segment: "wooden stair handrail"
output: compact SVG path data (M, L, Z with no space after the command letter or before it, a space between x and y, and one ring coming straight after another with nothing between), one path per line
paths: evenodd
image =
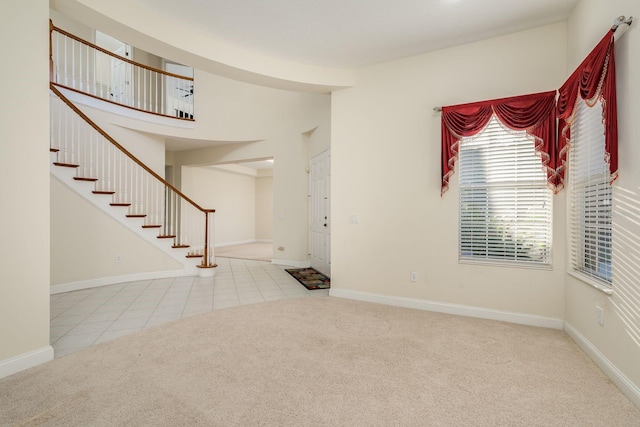
M172 73L149 66L136 62L128 58L120 56L109 51L83 39L55 26L50 19L50 32L56 31L64 35L90 47L115 58L131 64L157 73L190 81L194 81L193 77L184 76ZM50 38L50 48L52 51L52 42Z
M70 108L92 127L112 144L126 155L133 161L158 180L188 202L197 209L204 213L211 213L215 212L215 209L205 209L200 206L152 170L128 151L94 122L79 109L66 97L59 91L54 83L50 81L50 89Z

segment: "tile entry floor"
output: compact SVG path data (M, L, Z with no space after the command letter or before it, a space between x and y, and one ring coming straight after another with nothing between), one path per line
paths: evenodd
M137 281L51 295L51 305L50 342L55 351L55 358L59 358L76 351L132 333L190 316L214 310L246 304L290 298L328 296L328 290L309 291L286 272L285 267L262 261L222 258L216 258L217 265L215 278L183 277Z

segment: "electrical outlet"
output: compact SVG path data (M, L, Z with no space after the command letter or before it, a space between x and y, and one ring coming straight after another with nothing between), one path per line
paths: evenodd
M410 281L413 282L417 282L417 272L413 271L411 272L410 273Z
M122 260L122 256L120 255L116 255L115 257L115 261L116 263L120 263Z
M282 246L281 246L276 249L279 251L283 251L286 249Z
M604 311L602 307L598 306L596 306L596 310L597 318L598 323L602 326L604 325Z

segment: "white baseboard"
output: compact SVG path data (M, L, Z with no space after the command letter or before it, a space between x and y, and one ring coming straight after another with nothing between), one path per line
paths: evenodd
M246 240L230 242L221 243L217 243L213 246L216 247L222 247L238 245L253 243L254 243L257 241L252 239L253 240Z
M178 277L196 275L188 271L184 270L171 270L167 271L160 271L152 272L136 273L118 276L113 276L60 284L51 286L50 294L55 294L103 286L134 281L160 279L158 278Z
M616 386L632 401L634 405L640 408L640 387L634 383L623 373L583 335L569 323L564 322L564 330L593 361Z
M259 243L273 243L273 241L272 240L262 239L255 239L251 240L245 240L232 242L218 243L215 244L214 247L222 247L240 245L244 244Z
M39 349L0 361L0 378L6 377L27 369L36 366L54 359L54 349L49 345Z
M289 266L299 268L305 268L310 267L310 263L307 261L298 261L282 259L272 259L271 263L273 264L280 265Z
M388 296L355 291L331 288L330 291L330 296L389 305L435 312L478 318L502 321L525 325L557 329L562 329L564 324L562 319L551 318L521 313L509 312L478 307L439 302L412 298Z

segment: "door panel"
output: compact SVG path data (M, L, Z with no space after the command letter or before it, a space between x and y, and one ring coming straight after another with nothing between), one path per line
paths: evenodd
M117 58L111 57L111 81L112 91L111 96L113 101L126 105L131 105L132 101L131 83L132 77L132 65ZM130 58L130 52L131 48L126 44L114 51L114 53L122 57Z

